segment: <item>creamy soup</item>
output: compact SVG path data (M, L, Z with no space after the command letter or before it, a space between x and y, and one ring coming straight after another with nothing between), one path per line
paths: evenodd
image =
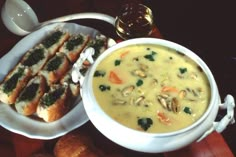
M155 45L136 45L134 46L130 46L117 50L106 58L97 67L93 79L93 90L97 101L103 110L115 120L127 127L142 131L157 133L172 132L187 127L199 119L207 109L210 99L210 87L207 78L201 68L193 61L188 57L172 49Z

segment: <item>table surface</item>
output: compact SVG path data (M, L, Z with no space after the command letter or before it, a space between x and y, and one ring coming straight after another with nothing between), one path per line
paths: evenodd
M214 74L219 90L221 97L224 98L229 93L236 97L235 75L236 59L236 50L232 40L234 27L232 26L233 12L234 9L230 3L224 4L215 4L214 7L207 3L185 1L180 3L174 2L169 3L157 0L138 0L149 6L153 11L155 19L155 23L158 29L154 34L155 37L164 38L176 42L185 46L197 53L208 65ZM94 141L101 142L105 145L102 147L106 150L106 146L115 152L125 157L139 156L156 157L175 157L179 156L198 157L233 157L236 152L236 140L235 136L236 128L234 124L230 126L221 134L214 132L199 143L194 143L186 147L176 151L159 154L147 154L128 150L117 145L110 141L96 130L92 124L89 122L75 130L84 130L90 134ZM107 0L76 0L78 1L69 0L59 3L55 0L48 1L46 0L37 1L31 0L26 0L36 12L40 21L45 21L57 17L69 14L81 12L89 12L93 11L108 14L112 16L116 15L121 5L128 0L111 1ZM26 157L34 153L43 149L50 152L57 139L51 140L41 140L31 139L11 132L5 129L0 126L0 154L6 156ZM7 30L0 20L0 44L0 57L7 53L22 37L14 35ZM103 22L95 20L76 20L74 22L95 28L106 35L116 39L118 39L112 26ZM0 0L0 8L4 4L4 0ZM224 113L219 112L218 117L220 119ZM221 13L217 12L221 9ZM210 12L207 10L211 8Z

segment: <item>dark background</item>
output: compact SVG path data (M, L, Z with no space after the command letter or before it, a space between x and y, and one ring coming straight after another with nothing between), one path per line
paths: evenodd
M176 1L172 0L138 0L150 7L153 11L156 25L165 39L178 43L190 49L200 56L204 60L211 70L218 86L222 101L227 94L231 94L236 97L236 49L236 28L235 24L236 14L236 8L232 0L219 1L213 0L180 0ZM26 0L32 7L38 16L40 22L68 14L88 11L92 11L104 13L114 16L118 13L120 6L128 0L68 0L64 1L52 0L42 0ZM11 34L0 20L0 29L6 31L0 32L0 40L6 42L11 42L10 47L6 47L3 42L0 45L0 51L5 53L9 51L22 37ZM91 26L112 37L116 38L114 31L110 25L99 25L100 21L77 20L76 23ZM230 126L222 133L224 137L234 154L236 154L236 124ZM219 119L225 114L222 110L218 117ZM2 6L5 0L0 0L0 6ZM76 5L78 7L70 7Z
M227 1L195 1L197 0L163 1L155 1L155 5L151 4L151 0L147 2L153 10L157 26L164 37L164 38L178 43L192 50L204 60L211 70L214 76L219 89L222 101L227 94L231 94L236 98L236 41L235 39L236 35L235 26L236 12L235 5L233 5L233 1L225 0ZM234 154L236 154L236 139L234 135L236 134L236 126L230 126L222 133ZM220 120L220 117L225 114L220 112L218 117Z

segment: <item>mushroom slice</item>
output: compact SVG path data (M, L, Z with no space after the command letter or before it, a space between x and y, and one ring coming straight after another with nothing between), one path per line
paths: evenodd
M123 96L126 97L130 95L133 91L135 88L135 86L133 85L126 87L121 91Z
M177 99L178 98L173 98L172 100L172 104L171 108L174 113L178 113L180 110L180 105Z

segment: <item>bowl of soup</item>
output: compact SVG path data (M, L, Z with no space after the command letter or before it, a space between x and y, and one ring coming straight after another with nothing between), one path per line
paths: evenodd
M100 55L86 73L82 86L82 96L84 107L89 118L96 128L110 140L126 148L138 151L145 152L155 153L171 151L181 148L196 141L208 131L212 126L218 112L220 102L220 98L215 80L210 70L203 60L190 50L178 44L166 40L150 38L138 38L125 41L117 44L108 49Z

